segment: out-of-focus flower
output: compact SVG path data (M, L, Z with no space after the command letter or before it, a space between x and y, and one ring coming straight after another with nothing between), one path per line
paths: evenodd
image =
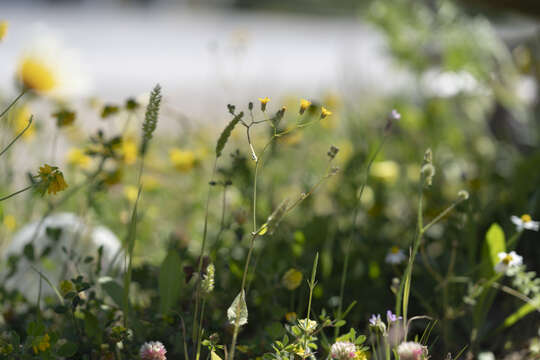
M332 115L332 112L325 108L326 107L321 107L321 117L320 115L321 119L327 118L325 117Z
M299 327L307 333L309 334L315 331L317 327L318 323L314 320L310 320L306 318L307 319L298 320L298 323Z
M358 350L355 355L354 360L368 360L368 356L366 352L367 351Z
M62 295L64 296L71 292L75 290L74 284L69 280L62 280L59 285L59 289Z
M301 99L300 104L299 114L301 115L304 114L305 110L309 108L310 105L311 107L311 102L305 99Z
M495 267L495 271L499 273L506 273L509 269L522 265L522 256L518 255L514 250L509 253L503 252L498 253L499 263L497 263Z
M293 269L290 269L284 274L282 278L282 282L283 286L292 291L299 287L302 281L303 277L302 273L296 269L292 268Z
M167 351L162 343L158 341L150 341L152 342L147 342L142 345L140 349L140 356L141 360L166 360L166 355Z
M372 176L389 183L393 183L398 179L399 175L399 170L400 172L399 166L396 162L388 160L389 161L379 161L373 163L370 171Z
M525 214L520 217L515 216L511 216L511 221L516 225L517 231L523 231L524 229L536 231L539 231L540 225L540 221L534 221L529 214Z
M369 327L374 331L382 334L386 332L386 327L385 323L381 320L381 318L380 314L375 315L374 313L370 318L369 321Z
M400 316L398 317L397 315L393 314L391 310L387 310L387 322L389 326L393 323L397 321L402 319L402 317Z
M68 126L73 124L76 118L76 114L75 112L68 109L61 109L52 114L52 116L56 118L57 122L57 127L63 127Z
M9 24L7 21L1 20L0 23L0 41L4 41L3 40L7 34L9 26Z
M14 231L17 225L16 218L12 215L5 215L3 221L3 223L5 227L8 231Z
M403 342L398 346L397 351L400 360L423 360L428 359L428 354L427 347L420 344L416 342Z
M89 90L89 80L81 69L79 60L73 51L64 49L58 40L41 30L39 35L27 49L23 53L19 60L17 74L20 81L25 88L32 90L41 95L46 95L55 98L75 97L84 95Z
M465 190L461 190L459 191L458 192L458 198L463 201L468 200L470 195L469 196L469 192Z
M264 111L266 110L267 104L270 100L268 97L263 97L265 98L258 98L259 102L260 100L261 106L261 111L265 112Z
M206 273L203 277L201 283L201 288L203 292L203 293L208 294L212 292L214 288L215 271L215 267L213 264L209 264L206 269Z
M172 148L169 152L170 161L177 170L181 172L187 172L191 170L194 166L196 161L195 156L193 152L188 150L182 150L178 148Z
M483 352L478 354L478 360L496 360L496 359L493 353L491 352Z
M285 314L285 318L287 321L292 323L296 321L297 317L297 314L294 312L289 312Z
M355 358L357 349L355 345L350 342L338 341L331 346L330 353L332 359L343 360L351 360Z
M385 262L393 265L402 263L406 258L406 256L400 248L396 246L392 246L392 247L388 253L385 258Z
M138 189L136 186L130 185L128 185L124 187L124 195L126 199L132 203L135 203L136 200L138 195Z
M124 163L128 165L130 165L136 162L138 149L136 141L131 137L125 137L127 138L123 138L121 145L120 154L122 155Z
M48 348L50 348L50 338L48 334L43 335L37 338L36 339L32 347L35 354L38 354L39 352L43 352L47 351Z
M67 158L67 160L68 164L73 165L79 167L83 169L87 169L91 166L92 158L85 153L85 151L79 148L73 148L68 151Z
M23 131L26 127L32 114L28 105L24 104L16 109L14 112L13 125L13 130L17 135ZM32 138L35 134L35 127L32 125L26 130L22 136L22 138L28 140Z
M68 186L64 179L63 174L57 167L44 164L39 170L38 176L41 180L41 184L40 186L42 195L46 192L49 194L55 194L58 192L65 190Z

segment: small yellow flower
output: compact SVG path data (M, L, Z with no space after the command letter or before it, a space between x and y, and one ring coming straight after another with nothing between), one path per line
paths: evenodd
M137 201L138 192L138 188L135 186L129 185L124 187L124 195L128 201L132 202L130 203L135 203L136 199Z
M323 119L327 117L328 116L332 115L332 112L325 108L326 107L321 107L321 119Z
M34 353L37 354L40 352L45 352L49 347L50 349L50 338L48 334L46 334L38 338L37 342L33 347Z
M178 171L183 172L188 172L194 167L196 159L194 153L188 150L182 150L178 148L171 148L169 154L170 160L172 164Z
M55 77L54 71L45 63L34 57L24 57L19 66L18 74L21 81L26 88L33 90L39 93L46 93L54 90L57 84L57 80Z
M136 162L138 149L137 145L134 139L132 138L124 138L122 142L120 153L122 154L124 163L128 165L132 164Z
M16 218L12 215L6 215L3 220L3 223L7 230L11 231L15 230L17 224L16 222Z
M283 286L292 291L299 287L302 281L303 276L301 272L296 269L292 268L293 269L290 269L284 274L282 278L282 282Z
M9 23L6 21L2 20L1 22L0 20L0 41L2 41L5 37L7 33L9 27Z
M73 148L68 151L67 158L67 160L70 165L73 165L79 167L83 169L87 169L91 166L92 158L86 154L84 150L77 148Z
M355 355L354 360L367 360L368 358L366 352L360 350L355 353Z
M267 103L271 100L267 97L263 97L265 98L258 98L259 102L260 100L261 106L261 111L263 111L263 113L266 109Z
M26 127L32 114L31 113L29 106L25 104L18 108L14 111L13 126L14 133L17 135L21 133ZM30 139L34 136L35 132L35 127L32 125L26 130L22 136L23 139Z
M311 102L305 99L301 99L300 104L300 108L299 113L302 115L305 111L306 110L311 106Z
M65 181L62 173L57 167L44 164L39 170L38 177L42 178L41 179L41 191L43 195L46 191L49 194L55 194L58 192L65 190L68 186Z
M293 323L295 322L297 318L297 314L294 312L289 312L285 314L285 317L286 321Z

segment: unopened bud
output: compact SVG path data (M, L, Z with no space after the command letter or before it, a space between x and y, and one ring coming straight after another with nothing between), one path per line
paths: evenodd
M460 190L458 193L458 198L462 201L464 201L468 199L469 197L469 192L465 190Z
M327 154L331 159L335 158L335 157L339 151L340 150L336 147L332 145L329 150Z

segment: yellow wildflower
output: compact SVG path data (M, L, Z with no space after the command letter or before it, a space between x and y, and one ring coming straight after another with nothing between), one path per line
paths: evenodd
M37 342L33 347L34 353L37 354L40 352L45 352L49 347L50 349L50 338L48 334L46 334L40 337L39 337Z
M138 189L137 187L132 185L129 185L124 187L124 195L128 201L132 202L130 203L135 203L136 200L138 195Z
M41 191L43 195L46 191L49 194L55 194L58 192L65 190L68 186L64 179L63 174L57 167L46 164L39 168L38 178L39 176L41 179Z
M296 269L292 268L293 269L290 269L284 274L282 278L282 282L283 286L292 291L299 287L302 281L303 276L301 272Z
M31 113L29 106L25 104L14 111L13 128L15 134L19 134L25 129L32 114ZM32 125L26 130L22 136L23 139L31 139L34 135L35 131L35 127Z
M305 111L307 109L311 106L311 102L305 99L301 99L300 104L300 108L299 113L302 115Z
M371 172L372 176L378 178L383 181L390 183L395 182L399 176L400 169L398 164L393 161L379 161L372 164Z
M263 113L266 109L267 103L271 100L267 97L263 97L265 98L258 98L259 102L260 100L261 106L261 111L263 111Z
M170 161L177 170L181 172L187 172L191 170L194 166L196 161L195 156L193 152L188 150L182 150L178 148L172 148L169 152Z
M129 165L134 163L136 162L138 149L137 145L134 139L132 138L124 138L122 142L120 153L123 155L123 159L124 163Z
M1 22L0 20L0 41L2 41L5 37L7 33L9 25L10 24L6 21L2 20Z
M355 354L354 360L367 360L368 358L366 352L361 350L357 350Z
M328 116L332 115L332 112L325 108L326 107L321 107L321 119L323 119L327 117Z
M11 231L15 230L17 224L16 222L16 218L12 215L6 215L3 220L3 223L7 230Z
M297 314L294 312L289 312L285 314L285 319L289 322L293 323L295 322L297 318Z
M57 83L54 72L45 62L40 61L40 59L33 57L24 57L19 66L18 74L21 81L25 87L40 93L46 93L52 91L56 87Z
M91 166L92 158L86 154L84 150L77 148L73 148L68 151L67 160L69 164L77 166L83 169L87 169Z

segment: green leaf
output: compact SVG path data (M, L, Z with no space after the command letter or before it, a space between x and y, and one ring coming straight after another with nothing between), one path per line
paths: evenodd
M114 302L118 307L122 307L123 303L123 289L121 285L116 281L110 277L103 277L98 280L99 284L100 282L101 287L105 292Z
M240 121L244 114L245 113L241 112L232 119L223 131L220 136L217 143L216 148L216 157L220 157L225 146L232 131L238 122Z
M180 257L176 251L170 250L160 268L158 283L160 299L160 311L164 314L168 313L168 312L180 297L181 283L180 281L182 270Z
M213 350L211 353L211 360L222 360L220 356L218 356Z
M247 324L248 318L248 311L245 299L245 291L241 291L236 297L227 311L228 321L229 319L230 324L234 325L237 319L240 326Z
M482 266L484 275L488 276L494 273L494 268L498 261L498 253L506 251L506 246L505 237L504 233L502 229L497 223L493 223L490 227L486 233L484 246L483 249L483 260L484 262Z
M62 356L63 357L69 357L74 356L77 351L78 347L76 343L71 342L67 342L61 346L58 351L58 355Z
M500 328L505 328L509 327L513 325L527 315L532 312L540 308L540 298L535 302L531 303L527 303L522 306L516 311L505 319L504 323L502 324Z

